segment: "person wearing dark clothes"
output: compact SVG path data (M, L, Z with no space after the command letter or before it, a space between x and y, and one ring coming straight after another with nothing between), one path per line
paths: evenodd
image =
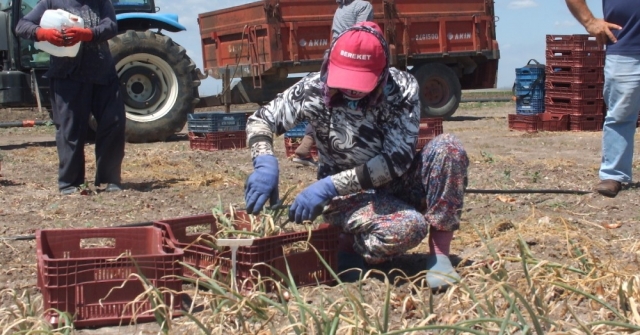
M332 26L332 41L336 39L338 35L347 29L360 22L373 21L373 7L370 2L363 0L336 0L338 7L334 14ZM311 149L314 144L315 131L311 125L307 125L305 129L305 134L300 144L296 150L292 162L307 166L317 166L317 164L311 155Z
M61 193L65 195L76 193L85 182L85 163L84 148L90 115L95 117L97 124L95 144L96 165L95 186L106 184L105 192L121 191L121 167L124 156L125 140L124 134L126 119L123 101L119 91L119 83L115 68L115 64L109 49L108 40L117 35L117 26L114 8L110 0L42 0L26 15L19 21L15 29L16 34L23 38L38 41L46 41L57 46L71 46L81 42L80 49L76 57L59 57L51 56L49 69L45 75L50 81L50 92L54 123L56 127L56 142L59 161L58 187ZM71 28L61 31L39 27L39 22L47 9L61 9L84 19L84 28Z
M567 5L571 12L584 27L589 34L595 37L600 45L606 45L606 56L604 70L604 88L603 93L604 101L608 109L603 127L601 166L599 172L600 181L595 187L597 192L606 197L616 197L622 187L622 183L632 183L634 140L640 107L640 5L639 1L617 0L603 0L603 10L604 18L595 18L584 0L566 0Z
M431 288L444 288L460 280L449 258L450 247L454 231L459 229L465 182L469 160L461 142L451 134L438 135L416 154L420 113L419 84L412 75L389 66L389 50L379 27L374 22L365 22L346 30L332 44L328 58L324 62L319 73L311 73L254 113L247 122L247 139L253 161L254 171L248 178L245 191L246 211L250 214L260 213L268 199L272 205L278 201L279 166L273 150L273 137L281 135L301 122L307 122L315 128L319 160L317 180L296 196L289 210L289 219L298 223L312 221L321 214L326 222L341 228L338 251L338 270L342 271L391 260L420 244L427 236L430 250L426 265L427 273L426 280ZM358 274L343 272L343 281L358 280Z

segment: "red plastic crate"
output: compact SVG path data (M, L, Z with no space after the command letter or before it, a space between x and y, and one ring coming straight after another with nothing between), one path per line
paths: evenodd
M564 66L560 67L547 65L546 70L545 80L550 81L588 83L604 83L604 70L600 67L582 67Z
M238 149L246 148L246 131L232 131L210 132L189 132L190 149L194 150L215 151L221 150Z
M570 114L570 122L569 126L571 131L600 131L603 129L604 115L580 115Z
M242 290L251 290L256 284L255 272L259 273L261 277L269 277L275 280L281 279L266 264L286 274L285 257L297 287L333 283L333 278L312 249L305 251L285 255L283 248L296 242L309 241L335 272L337 268L337 246L340 229L328 224L322 224L318 229L312 230L310 240L307 231L289 233L268 237L254 239L252 246L238 247L236 267L236 281ZM230 251L227 246L221 251L212 248L203 243L195 243L200 234L187 235L187 228L202 225L208 226L207 232L213 236L217 233L216 220L212 214L205 214L196 216L163 220L153 223L167 232L166 236L177 246L184 249L184 262L196 268L208 276L212 276L216 272L223 276L229 276L232 268ZM236 215L236 228L240 230L250 228L248 216L240 210ZM185 276L195 279L199 278L194 273L185 269ZM272 283L264 288L273 291Z
M533 115L509 114L508 117L508 125L510 130L514 130L532 132L536 132L538 129L538 123L539 119L537 114Z
M559 91L551 89L545 91L545 98L567 99L590 100L603 100L603 93L602 89L587 89L576 91Z
M284 140L286 155L288 157L295 155L295 152L299 146L303 137L284 137ZM318 156L317 145L316 147L315 142L311 147L310 149L310 153L313 158L317 160Z
M416 144L416 152L424 148L424 146L437 136L443 134L443 118L434 117L430 118L420 118L420 125L417 143Z
M426 137L433 138L443 133L443 118L421 118L420 120L419 137Z
M569 115L565 114L561 114L545 112L537 115L538 117L538 122L537 129L540 131L569 131Z
M560 50L559 51L547 50L546 53L546 65L553 67L565 67L569 66L578 67L603 67L605 60L605 50L593 51Z
M603 99L603 84L583 83L557 82L545 81L545 96L555 98L584 99Z
M595 38L595 37L585 34L575 34L573 35L546 35L546 46L547 50L565 50L570 51L574 50L578 51L582 51L593 50L591 51L603 50L603 48L599 46Z
M549 96L545 98L545 110L549 112L569 114L598 115L602 114L604 103L603 99L586 99L564 98L557 98Z
M145 299L135 304L131 303L145 290L141 281L130 275L136 273L146 277L156 288L166 288L176 292L182 291L182 281L174 276L182 276L182 267L177 263L183 258L183 251L163 243L162 230L152 227L128 227L120 228L46 230L39 230L36 234L38 278L38 286L42 292L46 319L54 325L59 321L59 315L50 309L55 309L66 312L73 316L75 327L93 327L110 325L127 324L136 316L136 322L145 322L155 320L149 300ZM181 309L181 297L178 293L173 300L173 315L178 315ZM100 245L93 247L82 246L88 242L106 241L114 242L109 245ZM166 293L163 300L168 307L171 303L171 294Z

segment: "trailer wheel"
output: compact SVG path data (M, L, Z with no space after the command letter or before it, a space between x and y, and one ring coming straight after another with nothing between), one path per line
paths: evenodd
M116 64L116 70L120 80L120 90L124 101L127 119L125 134L127 142L134 143L162 141L182 129L186 123L188 113L192 113L195 105L198 101L197 88L201 83L195 74L195 64L186 54L185 49L166 36L149 31L136 31L130 30L115 37L108 42Z
M412 72L420 85L420 96L422 107L422 117L439 117L448 118L456 112L461 100L461 85L458 78L453 70L444 64L438 63L424 64Z

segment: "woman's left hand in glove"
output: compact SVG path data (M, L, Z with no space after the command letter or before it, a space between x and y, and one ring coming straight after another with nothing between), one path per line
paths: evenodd
M338 195L337 191L330 177L325 177L306 188L299 194L296 197L289 211L289 218L290 220L300 224L304 221L312 221L320 215L325 205L332 199Z

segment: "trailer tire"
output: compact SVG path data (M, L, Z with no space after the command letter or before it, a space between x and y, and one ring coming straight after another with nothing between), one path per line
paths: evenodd
M419 84L420 90L420 99L422 107L421 117L441 117L446 119L452 116L456 111L459 106L461 99L461 84L455 72L449 67L440 63L432 63L423 65L412 71Z
M184 48L173 41L170 37L149 31L139 31L129 30L109 40L109 46L116 65L116 70L120 79L120 89L125 105L127 121L125 133L126 141L132 143L139 143L163 141L173 134L182 130L187 121L187 114L193 112L195 104L199 101L197 92L200 81L196 74L195 63L187 56Z

